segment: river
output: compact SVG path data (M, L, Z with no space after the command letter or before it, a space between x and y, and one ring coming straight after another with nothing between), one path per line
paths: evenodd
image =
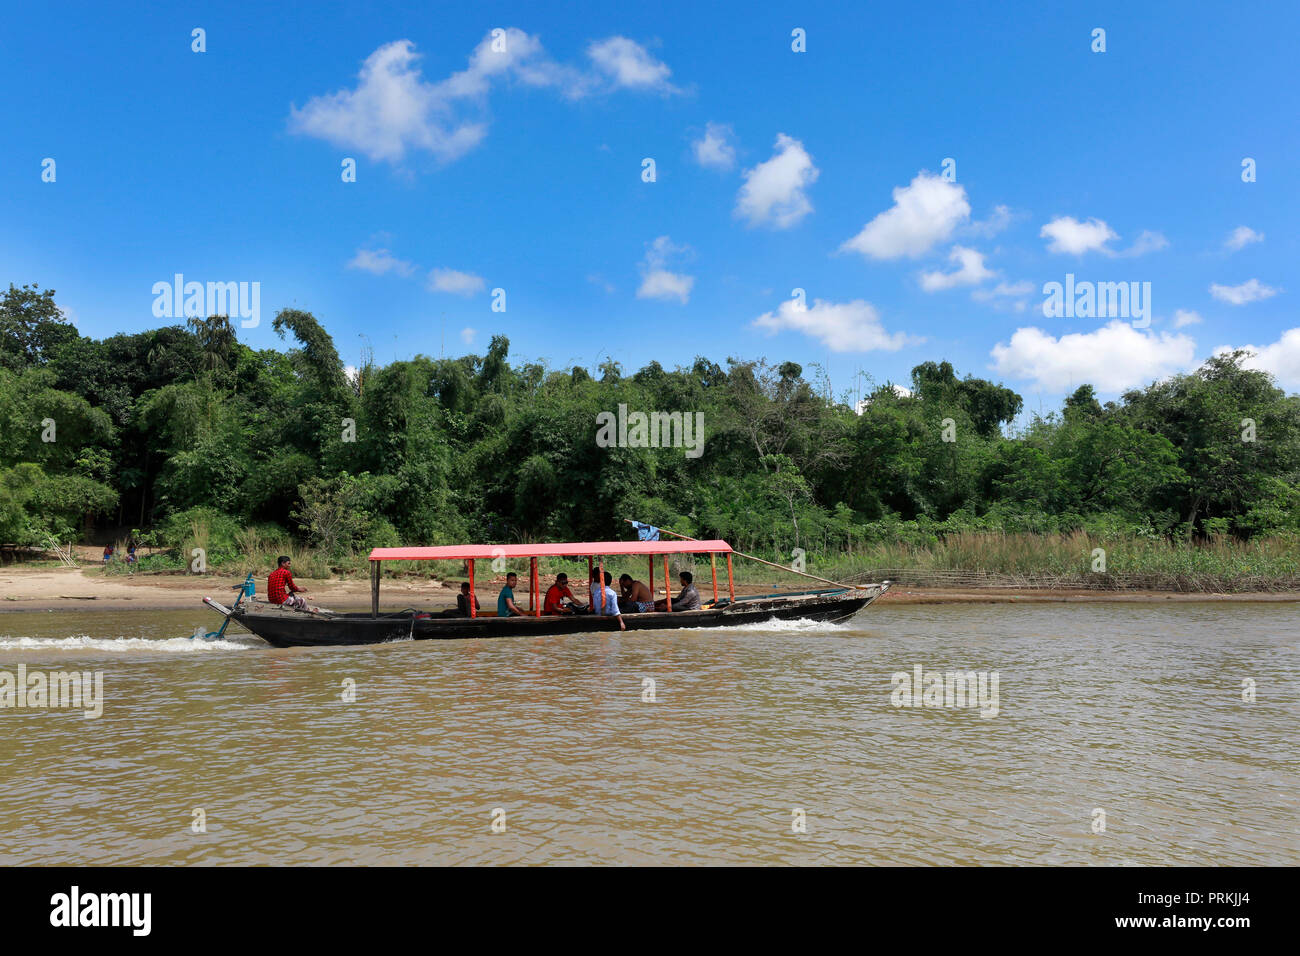
M210 612L0 613L0 674L73 671L103 675L102 715L65 707L0 707L0 864L313 864L574 863L663 864L1295 864L1300 862L1300 763L1297 744L1300 633L1295 604L900 605L872 607L847 625L777 624L735 629L394 644L368 648L274 650L244 633L213 644L181 637L216 619ZM901 706L896 674L913 675L922 672L986 672L984 706Z

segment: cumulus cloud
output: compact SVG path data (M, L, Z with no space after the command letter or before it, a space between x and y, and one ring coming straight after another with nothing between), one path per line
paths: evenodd
M468 345L472 344L477 334L477 330L471 327L464 327L459 334L461 339L464 344Z
M1079 255L1091 252L1099 252L1108 256L1134 257L1165 249L1169 244L1167 238L1157 231L1143 230L1130 248L1122 250L1112 249L1108 244L1120 236L1104 221L1094 218L1081 222L1067 215L1053 219L1040 229L1040 237L1048 239L1048 252Z
M953 247L949 255L949 262L956 263L959 267L954 271L946 273L939 271L923 272L920 276L920 282L923 289L929 292L945 290L966 285L976 285L995 276L995 272L986 268L984 264L984 256L976 250L959 245Z
M772 334L785 330L797 331L815 338L834 352L896 351L906 346L924 341L900 332L890 333L883 328L877 308L864 300L836 303L816 299L809 307L792 298L783 302L775 312L767 312L755 319L753 325Z
M692 143L695 159L702 166L727 171L736 166L736 151L732 142L733 136L730 126L709 122L703 135Z
M444 268L435 268L429 273L427 286L430 291L448 293L465 296L470 296L485 289L486 285L483 278L475 274Z
M1237 251L1249 244L1264 241L1264 233L1257 232L1249 227L1242 225L1232 231L1224 242L1224 248L1229 251Z
M511 80L528 86L552 88L568 99L624 88L676 91L666 80L671 71L632 40L618 36L591 43L587 51L594 67L583 70L551 60L538 38L515 28L488 34L472 51L466 68L437 81L426 80L419 66L420 55L411 40L398 40L379 47L363 62L355 87L313 97L301 108L291 107L289 122L291 131L325 140L339 147L357 151L376 161L399 163L411 152L428 152L444 162L458 159L476 147L487 135L486 103L494 84Z
M408 277L414 273L416 267L413 263L396 258L386 249L358 249L352 260L347 263L347 268L366 271L376 275L381 275L391 272Z
M1218 284L1210 284L1209 291L1214 298L1232 305L1242 305L1269 298L1277 294L1280 290L1262 283L1257 279L1253 278L1237 286L1226 286Z
M1168 333L1150 334L1139 331L1126 322L1115 320L1102 328L1086 333L1073 333L1055 337L1034 326L1017 329L1007 344L998 343L991 351L997 373L1011 379L1032 382L1046 390L1063 391L1083 383L1093 384L1102 392L1116 392L1166 377L1191 366L1195 356L1195 342L1186 335Z
M1111 251L1106 248L1107 242L1119 237L1103 220L1090 219L1086 222L1080 222L1072 217L1066 216L1054 219L1041 228L1040 237L1049 239L1048 248L1049 252L1079 255L1091 251Z
M780 229L791 227L813 210L805 191L819 176L819 171L801 142L781 132L777 137L772 158L744 172L745 182L738 193L735 215L746 218L751 226L768 225Z
M667 65L653 57L644 47L625 37L614 36L590 44L586 52L597 68L604 73L615 87L646 90L666 93L677 92L676 88L668 81L672 71Z
M1203 319L1196 311L1178 309L1174 312L1173 323L1175 328L1183 328L1192 325L1203 323Z
M970 205L963 187L926 171L921 171L908 186L895 188L892 192L894 205L876 216L856 235L842 244L841 251L856 251L869 258L888 260L903 257L917 257L951 236L958 225L970 217Z
M670 271L667 267L670 260L689 254L690 248L673 244L668 236L664 235L647 244L645 256L640 266L642 281L636 293L638 298L666 300L675 299L684 305L688 302L695 280L693 276Z
M1265 371L1273 374L1280 384L1293 390L1300 387L1300 328L1293 328L1283 332L1277 342L1262 347L1252 345L1238 346L1254 353L1242 363L1243 367ZM1233 347L1221 346L1215 349L1215 354L1232 351Z

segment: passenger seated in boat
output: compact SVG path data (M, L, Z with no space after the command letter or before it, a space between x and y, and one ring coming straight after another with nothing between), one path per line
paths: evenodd
M293 580L290 568L291 560L288 556L280 555L277 559L277 567L268 577L267 598L269 603L276 604L291 608L302 609L308 607L305 599L296 595L306 593L305 589L298 588Z
M586 610L586 606L577 602L569 587L567 574L561 573L557 575L555 582L546 593L543 610L543 615L561 615L577 613Z
M471 594L469 582L462 582L460 588L460 592L457 596L457 612L458 616L468 617L471 616L471 611L470 602L472 601L473 609L476 613L480 608L479 602L476 596Z
M645 583L634 579L628 574L624 574L619 577L620 589L620 606L623 613L642 613L654 610L654 603L653 594Z
M693 584L693 576L691 572L683 571L678 575L682 588L678 595L672 599L671 611L701 610L701 600ZM667 610L667 600L655 602L655 610L660 611Z
M502 588L498 598L497 611L497 617L524 616L525 612L515 604L513 589L517 582L517 574L511 571L506 577L506 586Z
M618 602L618 597L611 586L612 576L610 572L604 572L604 587L600 583L600 571L593 571L591 578L592 597L591 604L591 613L601 616L612 616L616 618L620 630L626 630Z

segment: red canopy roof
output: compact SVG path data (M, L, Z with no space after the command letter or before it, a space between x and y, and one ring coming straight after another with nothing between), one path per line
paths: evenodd
M721 540L693 540L689 541L618 541L541 544L484 545L457 545L424 547L374 548L369 557L370 561L405 560L492 559L497 557L614 556L690 553L727 553L732 551L731 545Z

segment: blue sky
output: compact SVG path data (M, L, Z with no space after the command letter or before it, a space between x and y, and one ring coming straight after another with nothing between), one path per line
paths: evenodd
M285 306L312 310L352 365L368 340L378 359L484 351L492 333L508 334L514 357L593 367L610 355L630 371L650 361L688 365L696 354L822 363L837 394L854 387L856 373L906 383L911 366L932 358L1017 388L1031 410L1054 407L1075 384L1092 380L1105 397L1199 363L1218 347L1252 345L1289 391L1300 389L1300 327L1295 310L1300 158L1294 45L1300 20L1295 4L1102 3L902 4L316 4L267 13L260 5L187 5L173 13L54 4L10 8L0 57L7 121L0 125L0 280L53 287L85 335L155 327L153 284L172 280L260 282L261 324L239 334L252 347L280 347L269 320ZM1151 283L1149 316L1044 316L1044 285L1076 281ZM356 159L357 182L341 181L343 158ZM205 30L206 52L191 51L193 28ZM1241 181L1245 157L1256 161L1256 182ZM806 31L806 52L792 51L794 29ZM55 182L41 181L44 159L55 160ZM506 312L491 311L496 288L505 290ZM655 182L643 182L644 159L655 160ZM1097 27L1105 29L1105 52L1092 52Z

